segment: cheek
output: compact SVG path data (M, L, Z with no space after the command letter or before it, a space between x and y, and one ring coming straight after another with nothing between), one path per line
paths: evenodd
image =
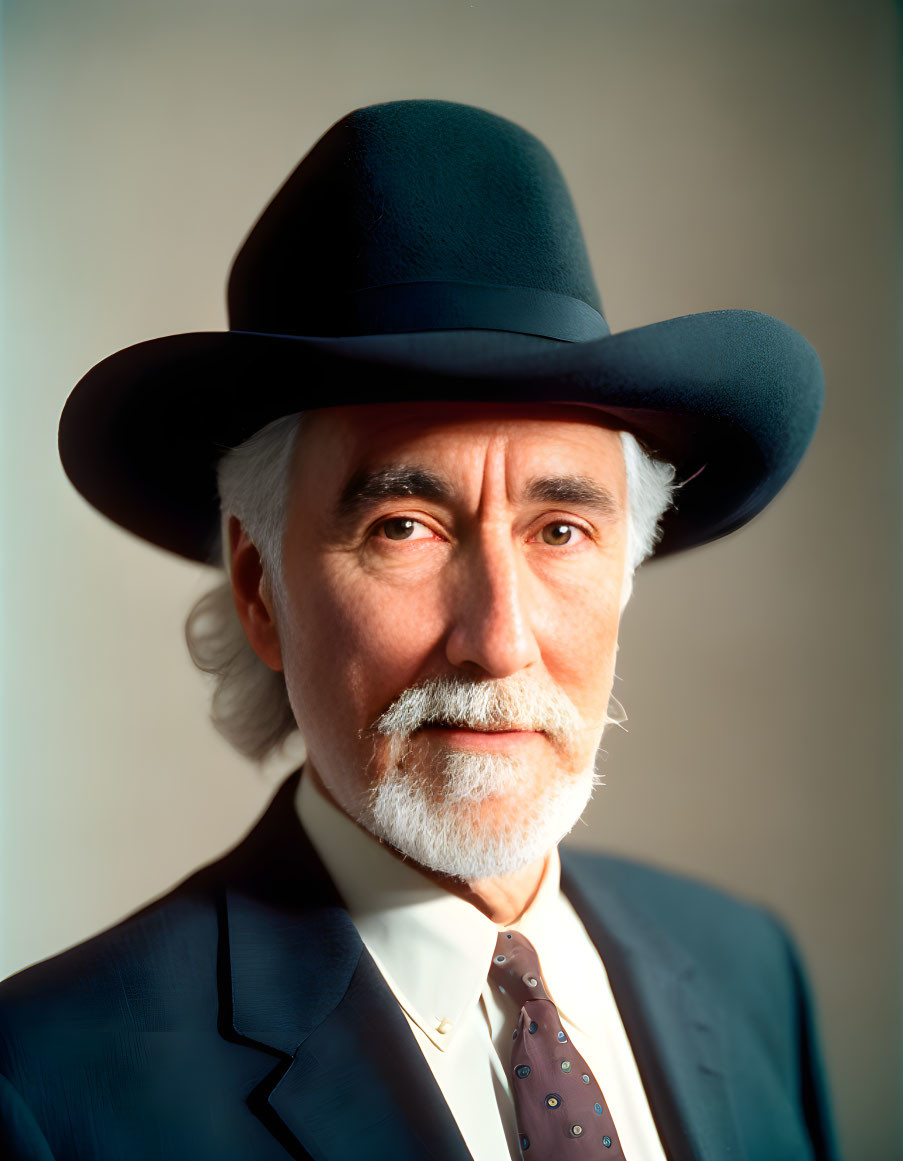
M620 612L620 584L617 578L601 577L594 582L575 587L548 604L548 615L543 622L544 660L551 677L560 685L589 720L595 720L605 713L614 675Z
M408 594L403 602L390 587L378 584L358 570L328 559L315 568L304 570L304 582L290 588L289 660L285 670L297 715L311 720L307 731L316 730L327 716L353 736L369 724L403 688L420 678L425 656L430 655L438 629L438 619L426 594Z

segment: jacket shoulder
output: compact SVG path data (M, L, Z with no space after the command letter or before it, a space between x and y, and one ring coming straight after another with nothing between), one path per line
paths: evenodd
M147 982L159 974L176 974L180 979L189 978L193 969L208 970L211 947L215 951L218 928L218 914L226 887L251 881L261 845L254 842L277 804L285 814L296 778L290 778L283 785L267 811L237 843L159 896L110 927L60 953L24 969L0 982L0 1031L9 1009L28 1004L32 998L52 1000L58 992L92 994L90 980L100 981L93 989L93 994L104 995L112 982L134 974Z
M688 876L624 858L570 849L562 852L563 879L591 906L600 903L615 921L620 915L631 928L639 927L683 951L698 966L716 980L747 978L751 984L765 972L772 978L788 978L788 969L795 967L797 956L789 935L781 920L764 906L741 899L724 890Z
M104 931L56 955L24 969L0 983L0 1071L10 1055L17 1056L16 1045L27 1042L32 1053L46 1037L46 1050L61 1051L61 1039L78 1038L89 1027L95 1035L143 1020L169 1017L147 1002L149 996L168 996L168 1003L182 1006L184 1016L192 1007L196 988L208 986L216 962L218 887L214 864L197 872L159 898ZM161 984L178 978L180 987L165 989Z
M704 1000L709 1017L720 1029L728 1076L747 1078L735 1091L736 1108L745 1110L754 1129L760 1110L755 1100L750 1103L750 1077L771 1077L772 1096L779 1104L788 1098L805 1126L817 1158L835 1158L836 1147L823 1066L810 993L797 950L782 922L766 908L739 899L722 890L682 875L618 857L562 850L562 884L606 962L607 953L613 966L626 963L628 951L635 969L658 976L662 964L670 964L674 977ZM621 976L622 994L629 992Z

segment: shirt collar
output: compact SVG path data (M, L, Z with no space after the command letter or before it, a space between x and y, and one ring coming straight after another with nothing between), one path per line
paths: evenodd
M486 979L500 928L471 904L439 886L360 827L328 800L306 773L301 778L295 800L297 813L304 829L330 875L368 949L408 1016L440 1050L448 1051L466 1020L474 1015ZM536 897L518 923L511 925L531 939L549 929L559 892L560 865L556 848L549 857Z

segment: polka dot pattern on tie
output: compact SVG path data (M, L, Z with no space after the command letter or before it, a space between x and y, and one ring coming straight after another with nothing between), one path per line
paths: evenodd
M545 989L537 954L531 943L518 932L500 933L490 972L493 981L522 1007L511 1045L511 1081L521 1152L529 1150L530 1161L579 1161L604 1158L608 1161L625 1161L614 1123L600 1088L587 1065L562 1028L558 1011Z

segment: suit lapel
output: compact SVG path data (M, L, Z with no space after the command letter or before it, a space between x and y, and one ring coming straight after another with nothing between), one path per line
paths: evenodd
M364 951L345 998L299 1048L288 1071L272 1093L269 1104L314 1157L342 1161L363 1156L394 1161L400 1158L422 1161L472 1161L459 1130L393 996L369 955Z
M292 1154L299 1144L315 1161L344 1161L361 1155L387 1161L471 1161L469 1153L434 1078L392 994L366 950L319 859L315 855L293 810L297 775L284 784L258 826L224 862L228 886L224 892L220 1026L229 1038L277 1053L283 1061L248 1103Z
M729 1156L739 1161L745 1154L737 1134L724 1079L719 1036L720 1016L716 1005L688 954L646 922L612 886L603 869L598 871L601 860L586 860L562 850L562 886L601 955L638 1066L656 1126L669 1161L715 1161Z

